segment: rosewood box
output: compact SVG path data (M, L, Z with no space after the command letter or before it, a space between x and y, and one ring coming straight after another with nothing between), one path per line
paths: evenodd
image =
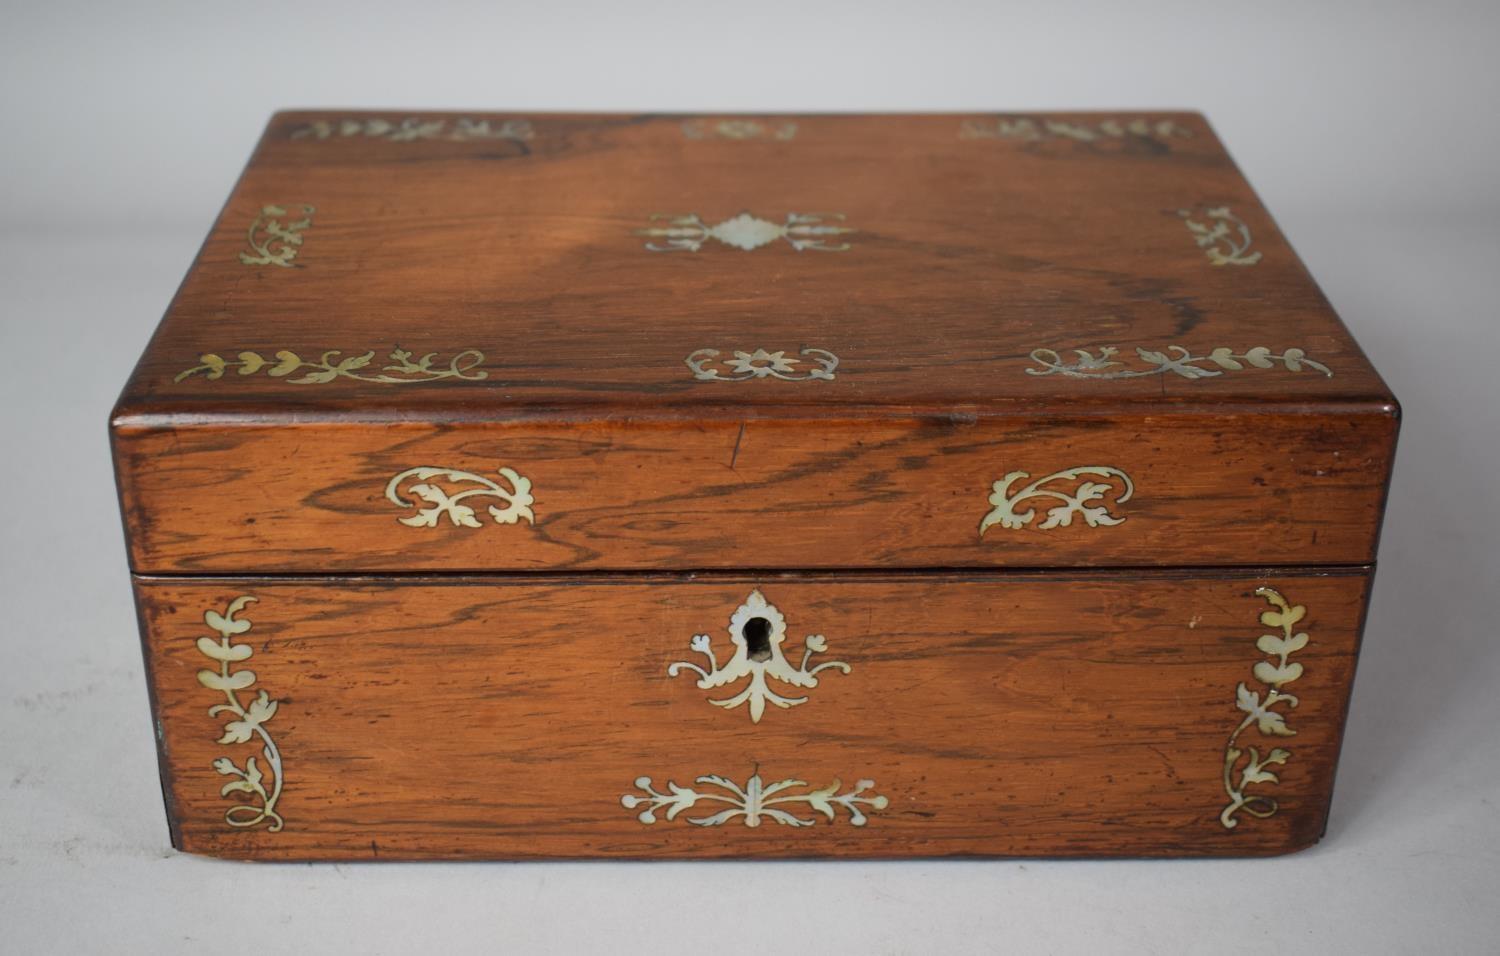
M190 852L259 859L1265 855L1309 846L1325 829L1397 429L1399 407L1199 114L748 116L292 113L275 115L115 408L110 427L173 844Z

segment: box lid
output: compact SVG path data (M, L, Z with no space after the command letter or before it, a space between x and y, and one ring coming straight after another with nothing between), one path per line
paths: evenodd
M744 117L292 112L273 119L119 401L111 424L132 560L137 571L321 571L1310 564L1371 561L1395 432L1396 404L1201 116L1186 113Z

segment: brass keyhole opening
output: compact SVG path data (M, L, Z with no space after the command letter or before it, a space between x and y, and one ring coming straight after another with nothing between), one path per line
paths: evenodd
M771 625L767 619L762 617L753 617L746 621L742 630L749 659L758 662L768 661L771 657L771 645L770 641Z

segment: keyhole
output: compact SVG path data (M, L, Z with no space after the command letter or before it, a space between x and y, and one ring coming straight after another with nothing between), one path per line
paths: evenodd
M771 658L771 647L770 638L771 626L769 621L762 617L753 617L745 622L742 631L749 659L759 662L765 662Z

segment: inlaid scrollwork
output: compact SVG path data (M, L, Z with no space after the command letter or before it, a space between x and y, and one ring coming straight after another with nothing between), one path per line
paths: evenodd
M232 638L250 631L251 621L235 617L256 598L242 595L231 602L222 614L210 608L204 615L205 623L218 634L218 640L201 636L196 643L199 652L217 663L217 669L198 670L197 679L202 686L223 693L226 701L208 708L209 716L229 715L231 719L225 724L218 744L244 744L256 739L261 745L260 758L266 762L263 771L255 756L247 757L243 767L227 755L213 760L212 767L220 775L233 778L221 788L220 795L247 794L251 802L235 803L224 812L225 823L237 828L251 828L265 822L269 832L279 832L285 824L276 808L283 789L283 765L278 747L265 726L277 712L278 704L263 688L254 698L242 699L239 692L248 690L258 681L255 672L248 669L233 670L231 665L248 660L254 654L250 645L232 643ZM270 790L266 782L269 773Z
M1111 118L1095 121L1066 120L1023 116L1017 117L1001 117L990 119L965 119L960 124L959 139L1005 139L1031 143L1053 140L1061 140L1085 144L1138 141L1164 149L1171 140L1193 138L1191 129L1171 120L1136 117L1127 119Z
M684 361L696 380L703 381L748 381L757 379L772 378L788 381L834 380L840 359L830 351L814 348L804 348L797 353L812 361L813 367L798 369L803 360L787 356L785 349L771 352L760 347L751 352L733 350L731 358L720 359L721 352L713 349L700 349L688 355Z
M473 507L463 502L477 498L491 498L504 502L503 507L488 505L487 511L496 524L515 524L522 520L534 525L532 486L531 481L506 466L499 468L498 473L510 487L505 487L491 479L471 472L440 467L422 466L404 470L390 479L385 489L386 499L403 508L418 508L416 513L396 519L409 527L438 527L440 520L446 517L455 527L478 528L483 526ZM419 502L403 497L402 490L429 505L421 508ZM457 490L446 488L444 482L456 486Z
M1192 210L1184 209L1177 211L1199 247L1203 249L1211 264L1215 266L1253 266L1262 259L1260 251L1250 252L1252 237L1248 225L1225 206L1205 208L1202 214L1203 219L1194 219Z
M1241 371L1247 368L1270 369L1279 366L1292 373L1311 368L1331 378L1334 374L1328 366L1309 358L1302 348L1288 348L1279 354L1264 346L1257 346L1238 352L1229 347L1217 347L1205 355L1197 355L1182 346L1170 345L1165 352L1138 347L1133 350L1143 365L1137 366L1118 359L1119 349L1111 346L1100 347L1097 352L1083 349L1071 349L1076 358L1069 361L1054 349L1034 349L1029 356L1041 368L1026 368L1027 374L1040 376L1054 374L1081 379L1120 379L1172 374L1191 380L1218 377L1226 371Z
M750 251L783 239L797 251L844 252L852 247L848 242L831 242L830 238L854 232L852 228L834 224L844 221L845 215L833 213L805 214L789 213L783 222L777 223L745 213L712 225L704 222L697 214L677 215L656 214L650 217L654 226L636 230L636 234L649 238L645 245L646 250L657 252L698 252L710 239L744 251Z
M1254 785L1274 785L1280 782L1277 774L1267 768L1286 764L1291 752L1281 747L1272 747L1263 756L1259 747L1244 748L1239 744L1241 736L1253 726L1262 737L1273 739L1289 737L1297 732L1286 724L1287 714L1277 708L1297 708L1299 697L1283 691L1284 687L1303 676L1303 664L1289 661L1290 655L1305 648L1309 642L1308 633L1294 630L1306 613L1305 606L1289 604L1274 588L1262 587L1255 592L1273 607L1260 615L1261 624L1280 632L1259 636L1255 646L1270 659L1255 662L1252 674L1265 690L1251 690L1244 681L1237 684L1235 707L1246 715L1231 734L1225 749L1223 785L1229 800L1219 816L1224 828L1233 829L1238 825L1237 814L1241 812L1263 819L1276 814L1279 804L1273 797L1249 791Z
M850 825L864 826L868 819L864 810L883 811L890 803L884 795L865 793L875 787L874 780L860 779L851 790L840 794L842 783L836 778L828 786L797 792L809 786L804 780L786 779L767 784L756 773L743 788L733 781L717 775L700 776L693 781L696 785L713 789L697 790L668 781L666 794L655 790L651 776L641 776L633 784L643 794L624 794L620 803L627 809L646 808L636 816L641 823L648 825L658 822L657 812L664 810L668 822L700 803L727 805L727 809L703 817L687 818L688 823L702 827L718 826L742 817L745 826L753 828L767 820L795 828L814 826L817 818L797 815L786 808L800 804L810 811L822 814L830 824L837 820L836 806L848 812Z
M296 352L282 349L270 359L255 351L240 351L230 360L217 353L206 353L198 357L199 364L178 374L173 380L178 383L200 374L205 380L219 380L230 369L235 369L238 376L248 377L263 371L269 376L297 385L326 384L340 378L383 384L411 384L453 379L477 381L487 378L488 372L478 368L485 360L484 354L476 349L468 349L456 354L445 363L439 363L436 352L414 357L412 352L398 348L391 351L386 365L375 368L370 367L375 355L374 350L345 356L342 350L325 350L317 360L305 359Z
M1112 496L1114 506L1129 501L1134 493L1134 484L1125 472L1115 467L1092 465L1072 468L1050 474L1016 488L1019 483L1031 476L1027 471L1012 471L993 484L989 502L994 507L981 521L979 531L981 537L994 525L1014 530L1028 526L1037 517L1034 508L1028 507L1023 512L1016 509L1041 498L1059 502L1047 511L1047 518L1036 528L1043 531L1071 525L1076 514L1089 528L1121 524L1126 518L1112 515L1107 504L1100 504L1107 494ZM1105 481L1078 481L1085 476L1094 476Z
M396 120L373 117L353 117L333 121L319 120L294 129L290 134L290 139L315 141L352 138L375 139L401 143L425 140L443 140L457 142L495 140L527 141L533 137L531 122L521 119L512 119L496 122L459 118L451 121L447 118L427 119L412 117Z
M685 120L681 125L684 137L691 140L720 139L740 141L745 140L767 139L785 141L794 139L798 130L797 123L790 121L763 121L742 117L708 120L698 118Z
M246 265L273 265L290 269L304 241L303 232L312 227L312 217L317 209L311 205L300 205L299 212L300 218L285 221L290 214L288 208L274 204L264 205L247 230L247 244L250 250L239 252L239 260Z
M841 661L826 661L810 667L813 656L825 652L828 644L822 634L807 635L801 663L794 668L783 652L787 629L784 615L756 589L731 616L728 628L732 652L721 668L708 633L692 636L689 648L707 658L707 669L689 661L674 662L667 669L668 676L675 677L687 670L700 676L695 686L704 690L715 690L748 679L746 687L728 698L709 699L715 706L731 709L747 703L751 722L760 722L767 702L785 710L806 703L809 696L786 697L771 688L768 679L802 690L819 686L818 673L831 669L850 674L850 665Z

